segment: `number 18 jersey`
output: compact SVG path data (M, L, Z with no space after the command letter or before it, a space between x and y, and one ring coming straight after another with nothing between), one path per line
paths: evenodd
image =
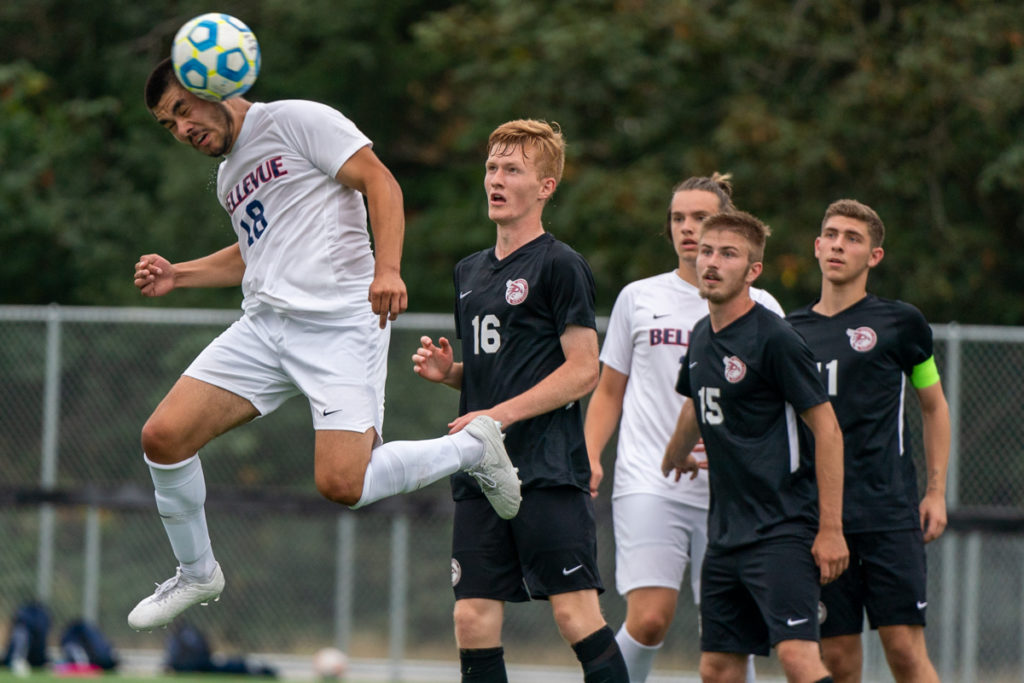
M492 248L468 256L458 263L454 272L456 330L461 343L463 372L459 414L488 409L533 387L565 362L559 338L569 324L596 329L595 286L590 268L584 258L549 233L545 233L498 261ZM518 467L523 488L570 485L589 491L590 468L583 435L581 410L578 400L551 412L508 426L505 445L513 464ZM452 476L453 495L456 500L481 494L475 481L463 472Z

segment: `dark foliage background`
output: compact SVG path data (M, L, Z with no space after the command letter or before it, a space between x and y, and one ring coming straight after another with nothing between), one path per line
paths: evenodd
M405 189L408 222L404 269L414 311L451 310L450 271L457 259L494 241L481 192L483 145L492 127L510 118L535 117L560 122L571 145L565 179L546 215L548 228L586 256L595 270L602 313L627 281L670 269L675 258L660 235L670 187L682 177L719 170L734 173L737 203L774 227L762 282L788 309L804 303L816 294L817 270L810 248L825 206L837 197L853 196L876 207L888 226L887 257L872 279L876 293L915 302L933 322L1024 324L1024 257L1024 5L987 0L951 2L708 0L479 0L220 1L215 8L202 2L12 0L0 8L0 303L143 304L130 282L131 266L140 253L156 251L178 261L226 246L234 237L212 192L216 163L176 143L151 120L140 99L144 80L182 22L211 8L236 14L252 27L262 43L263 69L251 99L310 98L341 109L368 134ZM234 307L241 295L234 290L180 292L147 305Z

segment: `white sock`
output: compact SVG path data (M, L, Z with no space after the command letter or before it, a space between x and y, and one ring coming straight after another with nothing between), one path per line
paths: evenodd
M411 492L449 475L475 465L483 456L483 444L464 430L454 434L430 440L416 441L397 441L386 443L373 450L364 478L364 484L360 500L351 509L359 508L395 494Z
M662 643L652 646L647 646L637 642L628 632L624 623L615 636L627 668L630 683L644 683L652 668L654 658L658 650L662 647Z
M172 465L163 465L152 462L144 455L145 460L149 467L154 486L157 507L174 554L178 561L184 576L194 581L207 581L213 574L216 562L213 553L204 510L206 491L205 480L198 454L179 463Z
M748 656L747 667L747 683L755 683L756 679L755 669L754 664L755 659L755 655L752 654Z

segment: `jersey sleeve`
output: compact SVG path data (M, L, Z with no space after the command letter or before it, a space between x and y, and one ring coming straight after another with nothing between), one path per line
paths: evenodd
M691 393L689 375L689 359L690 353L689 349L693 348L691 344L686 353L682 358L680 362L680 367L676 382L675 388L676 392L691 399Z
M352 121L331 107L311 101L295 100L281 103L281 108L273 110L273 116L285 140L297 153L306 158L316 167L330 177L335 177L343 165L359 150L372 144L369 138L360 131Z
M550 284L550 300L558 334L561 335L569 325L578 325L596 330L595 295L596 288L590 267L581 255L566 247L562 249L553 249L551 258L547 267L547 280Z
M921 312L914 306L905 303L905 310L900 325L900 365L905 374L912 375L915 367L931 358L934 352L932 330Z
M633 350L632 333L632 313L634 306L633 288L627 286L620 292L613 306L600 356L601 362L622 374L629 375L631 366Z
M778 329L772 336L771 343L766 343L764 347L769 355L766 366L771 369L787 403L791 404L797 413L802 413L808 409L828 401L828 397L819 374L813 354L802 337L787 323L781 322L786 327Z

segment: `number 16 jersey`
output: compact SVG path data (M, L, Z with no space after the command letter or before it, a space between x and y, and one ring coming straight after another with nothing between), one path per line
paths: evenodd
M559 338L569 324L597 329L594 305L595 287L591 270L582 256L546 232L499 261L491 248L468 256L455 265L454 282L456 295L455 316L457 334L461 342L463 374L459 414L488 409L533 387L565 362ZM505 445L525 488L570 485L589 491L590 468L583 435L581 410L578 400L565 406L507 427ZM463 472L452 476L453 497L457 500L481 494L475 481Z

